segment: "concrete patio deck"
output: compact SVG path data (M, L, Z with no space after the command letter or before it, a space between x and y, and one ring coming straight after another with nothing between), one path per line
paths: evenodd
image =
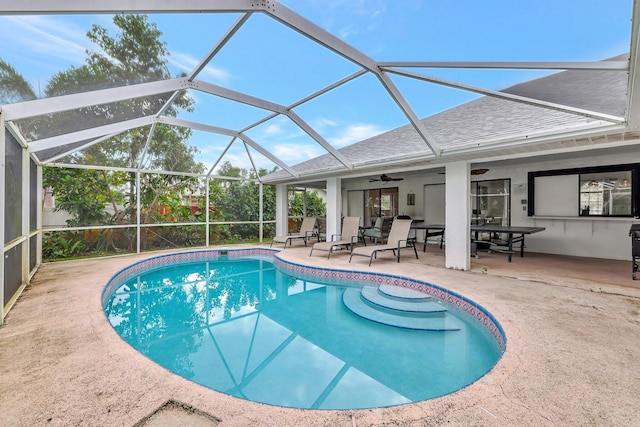
M137 425L304 426L578 426L640 426L640 280L632 281L630 262L560 257L528 253L508 263L504 254L480 252L480 259L472 258L472 272L443 269L444 252L431 247L417 259L407 250L398 264L390 253L381 255L367 268L368 260L357 258L349 265L347 251L335 252L329 261L322 252L309 257L309 249L300 244L282 251L283 258L319 266L389 272L428 281L465 295L488 309L504 327L508 340L506 352L493 370L470 386L444 397L401 406L351 411L313 411L277 407L240 400L203 387L170 372L152 362L125 343L109 325L100 305L100 294L109 278L126 265L158 254L148 254L43 264L0 328L0 418L6 426L128 426ZM169 413L166 418L151 416L161 406Z

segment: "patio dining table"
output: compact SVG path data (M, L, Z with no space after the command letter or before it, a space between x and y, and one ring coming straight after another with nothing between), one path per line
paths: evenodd
M513 247L514 243L520 243L520 256L524 258L525 235L537 233L545 230L544 227L506 226L498 225L485 224L481 225L470 225L471 232L474 233L474 242L480 241L478 238L480 232L503 234L508 237L504 240L504 244L491 243L490 250L500 252L508 253L508 261L512 262ZM444 224L414 224L411 228L417 230L425 230L423 252L426 252L427 242L427 237L440 236L440 247L442 248L444 233L446 228ZM507 249L500 249L503 245Z

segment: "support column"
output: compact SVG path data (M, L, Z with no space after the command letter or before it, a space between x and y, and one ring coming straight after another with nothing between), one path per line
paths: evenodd
M21 183L22 187L21 196L21 213L22 217L21 224L21 238L25 239L21 246L22 271L21 278L21 286L25 286L29 283L30 263L30 212L31 207L30 198L38 196L35 194L31 195L31 188L30 157L26 146L21 145L22 172ZM42 198L37 201L41 203Z
M5 146L6 142L5 137L6 133L5 124L1 109L0 110L0 218L5 218L5 190L6 182L5 175L6 161ZM5 283L4 278L5 248L5 238L4 219L0 223L0 325L2 325L5 314L4 309L6 301L4 299Z
M264 186L262 182L258 182L259 190L259 201L260 199L259 208L259 242L262 243L264 236Z
M37 164L37 190L38 194L37 197L38 203L36 203L37 215L36 223L36 227L38 231L37 238L36 263L39 267L42 264L43 234L42 230L43 226L43 203L39 202L43 199L43 168L42 164Z
M283 184L277 184L276 187L276 227L275 236L283 236L288 234L288 192L287 185Z
M209 174L205 179L205 246L208 247L210 246L210 178ZM260 227L263 225L261 223Z
M470 270L470 242L471 238L470 231L470 165L466 162L455 162L446 165L445 177L446 181L445 198L445 216L446 222L445 237L446 241L445 264L448 269Z
M341 233L342 198L341 189L341 178L329 178L326 182L327 197L326 214L326 238L328 242L332 235Z
M136 245L136 253L141 254L141 181L140 172L139 168L136 172L136 238L137 236Z

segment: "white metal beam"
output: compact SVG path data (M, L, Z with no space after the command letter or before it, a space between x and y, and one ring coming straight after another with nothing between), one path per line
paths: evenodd
M335 158L340 162L347 168L350 170L354 169L352 163L337 150L300 117L292 111L288 111L288 117L302 129L312 138L317 142Z
M209 179L213 173L213 171L236 140L238 138L234 137L225 148L220 155L216 160L212 166L207 174L207 179Z
M640 2L634 0L633 7L630 48L629 71L627 97L626 117L629 127L637 129L640 128Z
M285 108L288 110L292 110L297 107L313 99L338 87L358 77L367 73L367 70L362 69L318 91L306 97L301 99L290 105ZM240 131L245 132L276 117L279 113L274 113L259 120L247 126Z
M271 111L280 114L285 115L310 136L336 159L349 169L352 169L351 162L347 159L301 118L285 106L252 96L205 82L194 80L193 83L195 89L255 107Z
M136 165L131 165L130 163L130 166L135 166L138 168L142 168L143 165L146 158L147 153L152 141L153 135L155 131L157 123L153 123L151 126L146 139L145 144L142 151L140 157L139 155L138 164Z
M289 111L290 110L322 95L336 88L357 78L367 73L367 70L362 69L357 71L346 77L329 85L314 93L306 97L302 98L294 103L288 106Z
M458 69L462 68L479 69L515 69L538 70L592 70L625 71L629 70L627 61L566 61L562 62L526 61L479 62L459 61L440 62L436 61L395 61L391 62L378 62L379 67L429 68L451 68Z
M30 223L31 197L36 198L38 194L31 194L31 188L30 157L27 147L21 147L22 172L21 181L21 214L22 218L21 225L21 237L25 239L20 248L21 250L21 286L25 286L29 283L30 269L30 247L31 243L30 234ZM37 199L38 201L43 199Z
M384 69L388 72L441 85L464 90L484 95L535 106L564 112L606 121L614 123L624 123L626 118L572 107L560 104L543 101L508 93L486 89L442 79L397 69Z
M376 74L384 87L409 120L411 124L436 157L440 156L442 150L437 143L435 137L432 136L410 106L401 93L386 73L380 72Z
M258 180L260 181L260 178L258 173L258 169L257 169L247 143L242 142L244 143L243 144L245 151L255 173Z
M184 78L179 78L112 88L35 100L2 106L5 114L5 120L16 120L92 106L104 104L163 93L168 93L183 89L189 89L188 80Z
M19 2L3 1L0 7L0 13L6 14L114 14L126 12L139 13L175 13L228 12L239 12L261 10L267 7L275 7L277 2L270 0L255 1L251 0L184 0L178 2L174 0L112 0L108 2L79 2L75 0L22 0Z
M234 137L239 137L240 132L231 129L219 127L198 122L190 121L173 117L163 116L157 119L163 123L170 125L188 128L202 131L212 133L226 135Z
M282 5L274 3L274 7L266 8L265 12L285 25L295 30L306 37L322 45L346 59L372 72L377 73L377 63L371 58L315 24Z
M38 151L61 146L85 140L91 140L95 138L99 138L112 133L118 133L135 128L153 124L157 120L153 117L144 117L136 119L98 127L67 134L57 136L36 141L30 144L31 151Z
M191 88L213 95L262 109L282 114L286 114L286 107L282 105L249 95L230 89L196 79L189 83Z
M440 155L441 151L434 138L426 129L398 89L373 59L326 31L281 5L276 8L268 9L266 13L312 40L318 43L376 75L384 87L428 146L436 156Z
M206 66L211 60L226 44L236 33L248 19L252 15L245 13L239 17L204 58L194 69L191 73L188 78L189 80L193 80Z
M275 163L294 177L299 177L299 173L295 170L290 167L268 151L261 146L245 134L240 134L238 137L244 141L244 142L252 147L266 157Z
M88 143L65 152L59 154L53 157L49 158L45 161L38 159L42 164L48 164L53 163L62 158L74 152L81 151L103 141L113 137L120 133L113 133L96 139Z
M299 173L293 169L288 165L245 134L232 130L204 124L170 117L163 117L159 119L164 123L177 126L181 126L203 131L220 134L236 137L248 144L273 162L297 178Z
M0 108L0 217L5 219L5 212L6 208L5 203L5 197L7 182L5 172L6 174L6 135L4 115L4 111ZM0 325L2 325L5 315L4 309L5 305L4 295L6 286L4 277L5 263L5 222L4 220L0 222L0 305Z
M5 126L9 129L10 133L14 136L22 147L27 147L28 143L21 133L18 127L12 122L5 122Z

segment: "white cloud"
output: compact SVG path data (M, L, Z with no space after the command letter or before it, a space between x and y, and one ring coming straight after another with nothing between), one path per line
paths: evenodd
M283 133L282 127L277 123L271 123L265 127L263 131L264 135L268 135L272 136L275 135L279 135Z
M347 127L339 134L329 139L329 141L334 147L339 148L361 141L379 134L386 130L375 124L355 124Z
M249 158L245 155L243 156L238 154L228 153L222 158L221 163L218 163L218 167L226 161L230 162L234 167L238 167L244 169L251 170L252 166Z
M20 35L10 42L22 46L25 54L38 55L39 60L47 63L49 59L64 60L65 62L77 65L83 63L86 57L85 51L92 46L86 35L86 29L79 27L68 20L62 20L56 17L38 16L7 16L1 18L0 22L6 34Z
M325 23L325 27L329 29L333 29L342 39L346 39L353 35L361 34L376 31L379 24L379 19L386 11L385 0L329 0L315 3L315 13L322 13ZM345 20L349 21L347 24Z
M327 118L321 117L322 118L315 119L313 122L313 126L316 130L320 130L330 128L336 127L338 123L335 121Z
M306 144L286 143L280 143L272 146L271 151L277 158L290 165L298 163L321 155L327 152L319 145L315 146Z

